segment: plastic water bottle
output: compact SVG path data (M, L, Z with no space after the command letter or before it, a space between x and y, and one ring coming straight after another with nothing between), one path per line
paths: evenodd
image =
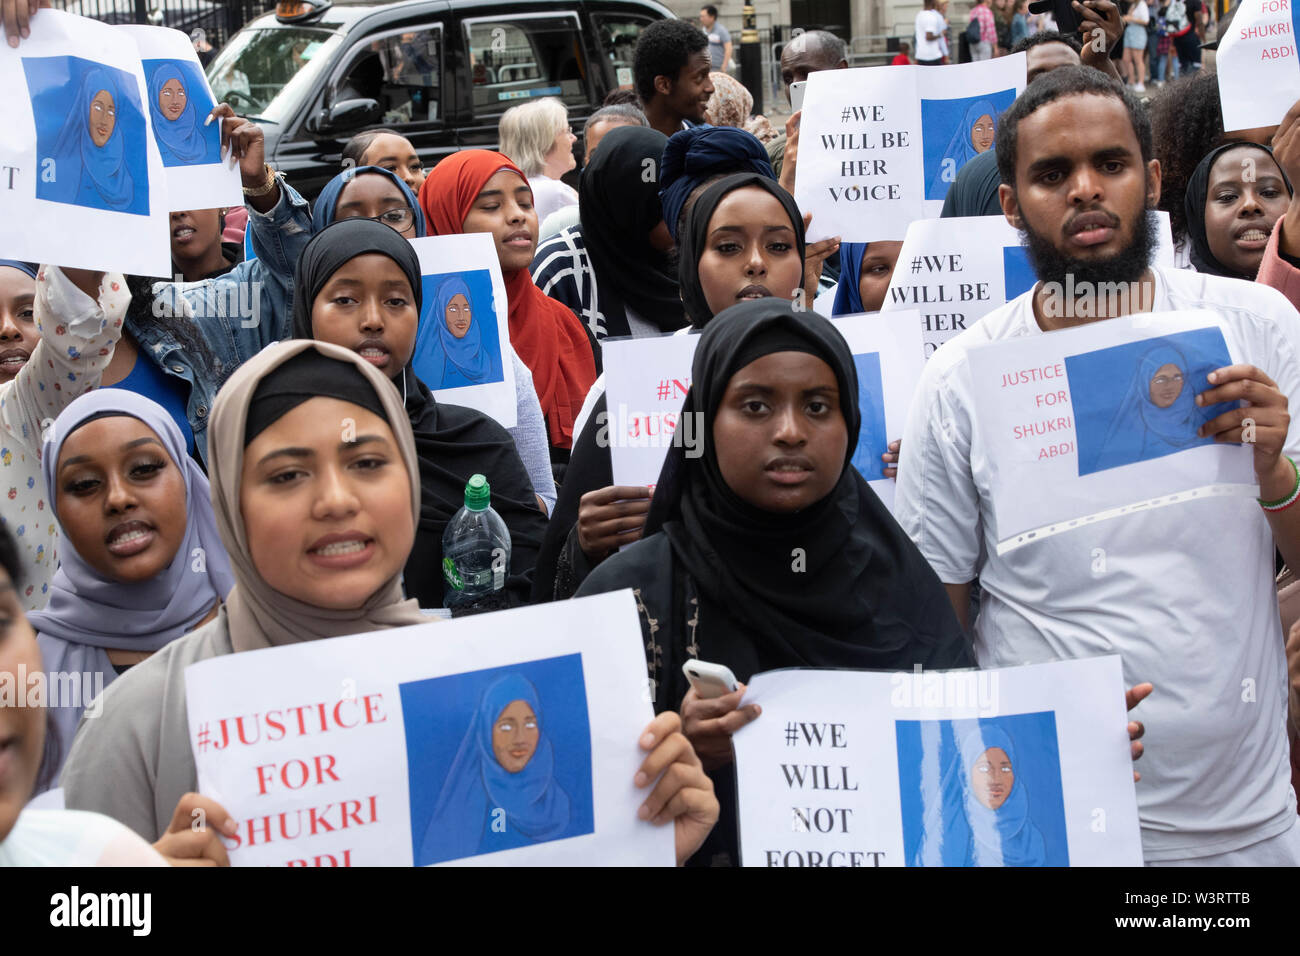
M484 475L474 474L466 485L463 506L447 525L443 538L443 571L445 586L445 607L452 608L474 602L503 589L509 573L511 541L506 524L490 505L490 486Z

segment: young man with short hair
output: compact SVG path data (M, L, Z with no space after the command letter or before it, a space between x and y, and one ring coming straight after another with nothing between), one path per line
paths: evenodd
M709 78L711 62L708 53L708 42L703 33L686 20L659 20L641 31L633 54L633 70L635 87L651 127L670 137L676 132L705 122L705 107L714 90Z
M1300 428L1292 428L1287 397L1300 395L1300 315L1278 291L1255 283L1154 266L1154 211L1160 195L1161 173L1144 108L1122 85L1090 68L1064 66L1035 81L1001 117L996 144L1003 214L1022 232L1039 282L1033 289L989 314L938 350L926 365L911 408L898 475L896 515L945 584L960 620L969 620L969 583L978 576L983 594L973 636L980 666L997 667L1119 653L1127 684L1150 680L1155 690L1132 716L1147 727L1146 754L1137 790L1145 860L1159 865L1300 865L1300 841L1286 739L1286 661L1273 579L1274 547L1294 566L1300 561L1300 508L1272 507L1300 490ZM1000 553L992 503L999 483L1024 479L1013 469L991 467L985 436L976 425L969 351L985 343L1040 335L1117 316L1127 298L1130 311L1214 310L1231 330L1240 351L1238 363L1186 382L1200 407L1228 401L1234 408L1203 425L1200 435L1240 444L1249 418L1253 424L1251 450L1260 498L1211 494L1089 522ZM1118 283L1132 293L1118 302L1081 302L1061 296L1062 287L1085 294L1102 283Z
M715 5L706 5L700 11L700 21L708 41L711 64L711 70L715 72L730 72L733 48L730 34L726 27L718 23L718 11Z

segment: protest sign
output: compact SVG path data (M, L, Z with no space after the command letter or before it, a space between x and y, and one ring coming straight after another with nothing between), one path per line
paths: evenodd
M903 239L911 221L939 215L948 189L967 160L992 148L997 120L1026 86L1025 55L1018 54L987 61L938 67L905 66L810 73L801 120L795 197L801 209L812 214L808 241L838 236L848 243Z
M1209 388L1208 373L1241 360L1232 330L1211 311L1191 310L1130 316L1054 332L977 345L968 351L976 432L982 436L998 554L1083 525L1217 495L1257 496L1252 447L1197 436L1198 427L1236 406L1229 402L1198 408L1194 397Z
M690 387L693 355L700 338L698 334L669 334L640 337L607 337L601 344L606 385L607 419L599 423L598 444L608 445L614 485L655 486L669 448L675 443L684 446L688 454L698 457L704 436L697 415L680 420L683 401Z
M634 597L626 590L563 602L225 656L197 663L186 670L187 713L201 792L219 802L238 824L237 836L224 839L233 866L311 866L422 865L454 861L482 865L584 864L671 865L674 861L673 827L657 828L636 818L647 792L632 781L645 755L636 742L654 715Z
M1037 278L1017 230L1002 216L917 220L908 229L882 310L886 312L898 309L919 310L924 333L926 358L945 342L966 329L988 313L1033 288ZM1174 251L1168 212L1154 211L1147 213L1158 220L1154 264L1174 269Z
M160 155L152 137L143 70L137 47L117 27L54 10L45 10L32 22L31 35L16 48L0 44L0 127L6 132L0 139L0 255L63 266L149 275L170 274L166 185Z
M1300 60L1297 56L1296 34L1300 24L1297 0L1240 0L1230 24L1220 36L1215 61L1225 132L1278 125L1292 104L1300 99Z
M1141 866L1142 856L1120 657L1107 657L988 670L907 672L789 669L755 675L743 701L762 705L762 716L734 734L742 864L755 866Z
M117 28L137 43L146 81L151 129L163 163L169 211L181 211L243 205L242 181L237 164L222 162L219 121L204 125L216 103L191 40L184 33L164 27L127 25Z
M603 343L608 412L597 441L609 447L614 485L655 486L669 447L682 445L690 458L701 455L705 424L697 416L681 417L682 402L690 386L691 363L699 335L667 335L636 338L606 338ZM852 351L858 376L859 400L862 422L852 462L884 502L892 508L895 480L884 477L882 456L891 440L902 436L911 399L924 364L918 315L912 311L888 314L843 316L831 320Z
M508 300L493 240L485 232L424 238L412 240L422 268L423 304L412 364L417 377L433 391L436 400L478 409L509 429L518 423L514 369L509 345Z

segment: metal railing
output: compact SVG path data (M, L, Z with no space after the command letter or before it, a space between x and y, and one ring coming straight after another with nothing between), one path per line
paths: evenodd
M249 20L273 8L275 0L52 0L52 6L76 14L111 23L135 23L168 26L190 34L194 29L203 29L208 42L217 50Z

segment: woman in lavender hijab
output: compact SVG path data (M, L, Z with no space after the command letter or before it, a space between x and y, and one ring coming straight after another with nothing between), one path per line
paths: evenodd
M84 711L96 715L95 697L123 671L211 618L234 583L229 561L216 529L208 482L198 464L186 452L186 441L171 416L160 405L134 392L110 388L91 391L72 402L50 426L43 445L42 468L51 508L66 537L46 608L28 617L36 631L47 676L47 707L60 746L47 752L40 779L52 782Z

